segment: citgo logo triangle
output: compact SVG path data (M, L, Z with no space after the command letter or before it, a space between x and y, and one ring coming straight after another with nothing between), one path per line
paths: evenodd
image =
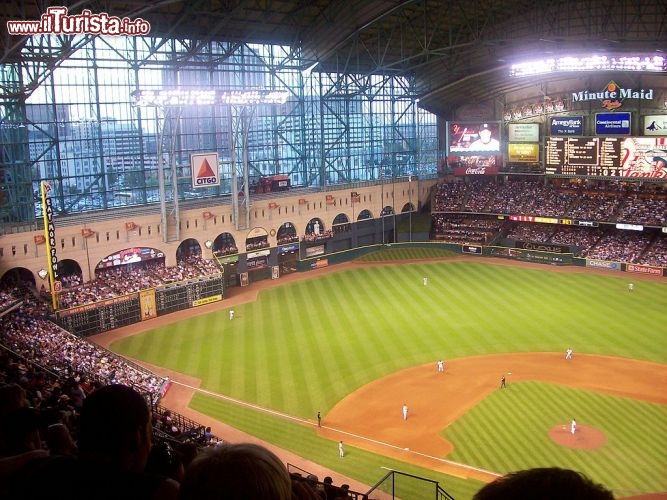
M197 178L208 177L215 177L215 174L209 163L206 158L204 159L201 165L197 174Z
M217 170L218 158L216 154L198 154L191 156L192 173L194 177L193 180L193 187L199 187L219 185L219 180Z

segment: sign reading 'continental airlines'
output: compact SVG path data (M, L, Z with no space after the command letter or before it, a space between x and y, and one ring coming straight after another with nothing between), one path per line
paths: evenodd
M631 113L627 112L616 112L612 113L596 113L595 118L595 126L596 134L601 135L615 134L624 135L629 135L631 132Z
M600 100L602 107L609 110L613 110L622 106L622 100L627 99L654 100L654 89L641 89L625 88L621 87L613 81L610 81L602 91L598 91L584 90L572 93L572 102L582 102Z

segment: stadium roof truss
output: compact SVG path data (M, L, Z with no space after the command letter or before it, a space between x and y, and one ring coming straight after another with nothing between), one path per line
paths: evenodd
M51 4L69 6L71 15L84 9L132 19L140 17L150 23L152 36L165 40L169 38L195 39L188 49L192 58L212 40L222 40L240 43L270 43L291 47L294 59L304 64L304 69L318 62L315 71L361 75L377 74L414 77L421 107L445 117L460 103L501 97L505 93L560 76L515 79L509 78L509 65L522 59L550 57L560 54L580 54L588 52L622 54L663 50L667 44L667 0L565 0L546 2L531 0L438 0L338 0L156 0L149 3L137 0L115 1L66 0L55 2L16 1L6 6L0 16L3 28L7 20L36 20ZM58 42L45 43L41 53L26 50L26 38L11 36L3 29L0 50L1 64L19 62L24 65L32 65L30 81L23 81L20 90L27 91L39 84L41 74L76 49L70 37L61 37ZM20 89L2 87L3 96Z
M460 105L490 101L504 103L505 95L525 89L546 88L551 81L583 77L577 73L510 78L510 65L527 60L590 54L624 55L662 53L667 46L667 0L559 0L548 2L533 0L337 0L155 0L151 2L136 0L53 0L34 1L20 0L6 4L0 14L0 138L4 151L3 165L10 165L11 177L0 178L0 183L12 194L10 208L24 207L10 218L26 222L34 214L31 199L34 164L29 161L26 146L29 142L26 124L38 129L40 125L28 122L25 105L30 95L70 58L79 58L85 68L95 35L57 35L11 36L5 28L7 21L38 20L50 6L66 6L71 16L83 10L150 22L150 35L136 39L137 56L125 62L136 71L147 66L163 72L166 83L182 83L180 74L212 71L225 66L240 53L250 54L260 43L280 47L268 63L260 54L252 54L278 83L283 72L319 72L319 88L310 88L313 97L296 96L301 107L273 120L272 128L278 136L286 130L302 130L303 137L289 145L298 160L294 167L307 185L324 182L323 177L331 174L352 182L350 165L343 160L350 134L346 117L354 103L352 97L361 95L371 103L378 92L389 96L400 85L404 102L392 104L387 114L392 128L389 146L371 137L370 157L381 151L391 151L394 143L410 144L400 118L421 108L448 120ZM50 156L59 158L58 129L43 130ZM245 114L239 111L229 119L232 129L243 132ZM104 165L99 166L98 183L105 183ZM322 137L319 149L307 136ZM245 159L244 176L255 166ZM230 75L230 81L239 85L241 75ZM56 102L49 102L54 116L58 113ZM95 73L94 63L86 71Z

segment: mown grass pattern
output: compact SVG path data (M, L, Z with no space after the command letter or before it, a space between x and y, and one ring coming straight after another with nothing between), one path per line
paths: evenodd
M445 430L442 435L454 444L455 450L447 457L453 460L504 473L530 467L555 465L584 471L592 478L625 495L638 493L627 485L641 484L646 491L664 491L664 478L655 472L667 470L667 437L664 426L667 421L667 407L583 390L536 382L511 383L507 390L496 391ZM559 446L548 438L548 430L560 423L569 433L569 421L575 417L580 425L592 426L604 432L608 438L602 447L594 450L572 449Z
M632 294L627 291L627 277L554 272L471 262L429 262L406 265L371 266L337 273L264 291L255 303L236 306L236 318L230 322L225 311L199 316L118 342L112 347L118 352L201 378L205 389L302 418L312 419L318 409L324 413L343 397L368 382L401 369L437 359L506 352L562 351L570 344L576 351L626 357L667 363L664 312L667 308L667 287L661 282L640 282ZM455 453L468 453L465 462L482 463L493 471L511 470L519 463L532 464L555 463L563 457L545 450L543 456L508 464L503 447L475 444L476 431L457 438L475 446L460 445ZM596 453L573 455L567 463L584 471L591 470L605 484L619 484L615 479L623 477L613 464L598 465ZM642 477L631 478L621 484L638 491L656 491ZM502 442L519 458L521 449L533 449L525 440ZM488 411L490 420L498 418L513 426L501 411L484 403L478 411ZM536 399L533 413L553 417L553 408ZM273 428L276 418L258 414L261 423L253 432ZM663 414L659 414L657 428L663 442L667 427ZM648 424L644 418L625 424L638 432ZM285 447L310 457L309 450L301 450L301 439ZM667 467L658 460L654 476L667 478ZM369 464L371 477L379 478L375 465ZM660 479L657 489L667 491L667 481ZM601 402L588 393L581 398ZM464 487L456 498L467 498ZM423 286L422 277L429 277L429 286ZM269 431L272 443L280 437ZM330 465L338 471L340 466L336 460ZM463 423L452 428L467 429ZM385 461L379 456L373 463Z
M263 413L216 398L196 393L190 405L197 410L229 424L249 434L287 449L349 477L353 477L370 485L375 484L391 469L436 481L458 500L469 498L482 486L480 482L442 474L393 459L367 452L350 446L346 446L346 457L342 461L338 456L337 442L318 437L313 428L299 423L280 418L268 417ZM399 478L394 486L398 494L398 498L412 499L429 498L422 495L424 485L411 481L404 481ZM385 487L383 491L391 491Z

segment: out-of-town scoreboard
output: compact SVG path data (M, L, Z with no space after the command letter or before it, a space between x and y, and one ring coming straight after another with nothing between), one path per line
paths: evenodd
M181 281L163 285L150 289L71 308L57 311L58 322L67 330L78 335L87 336L110 330L180 310L196 307L221 300L223 296L223 275L219 274Z

